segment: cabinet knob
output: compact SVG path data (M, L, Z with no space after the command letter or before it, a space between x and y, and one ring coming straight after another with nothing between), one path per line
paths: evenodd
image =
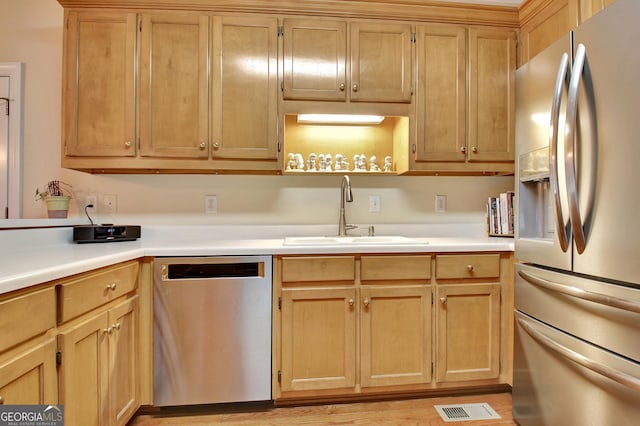
M219 142L215 142L214 144L213 142L213 148L217 150L218 148L219 150L220 146Z
M118 323L113 324L111 328L117 330L118 332L121 328L121 323L118 322Z
M363 304L365 307L369 307L370 303L370 300L369 299L365 299L363 300Z
M203 150L206 148L206 143L203 141L201 141L199 145L199 147L202 151Z
M467 151L466 146L461 146L460 148L460 152L464 154Z
M445 296L441 297L439 298L441 299L439 299L442 305L446 305L447 299L447 297Z
M125 141L125 143L124 144L126 148L130 148L132 146L132 142L130 141Z
M3 405L4 403L4 397L2 396L0 396L0 405Z
M474 267L474 266L470 264L466 266L466 267L468 271L468 272L473 273L475 268Z
M472 152L475 153L479 152L478 151L478 148L475 146L472 147Z
M339 86L339 90L342 91L346 90L345 89L345 83L341 83Z
M116 290L117 284L115 282L111 282L113 283L107 285L106 288L108 290Z
M353 306L354 304L354 300L355 299L352 298L348 299L348 304L349 306Z
M357 84L353 84L352 88L353 92L358 92L359 88L358 84L356 83Z
M110 336L113 332L113 326L112 328L111 326L107 328L102 330L104 334L109 334Z

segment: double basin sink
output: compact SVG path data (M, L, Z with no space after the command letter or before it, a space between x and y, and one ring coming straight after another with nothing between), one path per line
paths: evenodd
M342 246L347 245L396 245L419 244L426 244L427 242L423 239L418 239L400 236L310 236L306 237L287 237L284 241L284 245L297 246L334 245L338 245Z

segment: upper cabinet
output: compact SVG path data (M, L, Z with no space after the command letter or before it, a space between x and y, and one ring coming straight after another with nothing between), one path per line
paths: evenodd
M516 45L515 31L500 29L437 25L418 26L416 47L418 62L418 84L416 98L417 137L412 147L412 155L409 168L411 172L452 173L514 173L514 128Z
M367 102L392 102L407 103L411 102L412 78L412 60L411 25L358 22L348 22L341 20L302 19L283 19L283 41L284 63L283 94L284 100L313 100Z
M136 156L135 89L136 15L132 13L116 12L78 12L72 11L67 14L64 45L65 57L62 112L63 116L63 155L74 156Z
M514 162L515 133L514 129L515 119L515 80L516 58L516 32L497 29L469 29L469 114L467 160L471 162Z
M263 16L224 17L174 12L136 14L68 11L65 32L65 86L63 146L62 166L87 171L175 172L180 171L208 173L239 172L277 173L281 169L279 165L277 115L278 90L277 77L278 40L277 19ZM136 112L139 126L136 131Z
M141 156L165 157L207 158L209 153L208 146L208 82L209 18L205 16L164 14L160 15L146 14L141 17L140 70L139 107L140 111L140 152Z
M228 173L281 174L301 171L300 163L292 170L290 158L309 160L316 154L344 158L351 165L338 172L383 172L393 174L513 174L513 94L514 85L516 8L480 9L476 6L453 5L445 11L431 4L413 6L357 1L344 10L328 11L319 4L300 4L296 15L274 16L285 5L281 0L224 6L216 0L203 0L197 10L170 0L162 8L147 0L131 0L131 9L119 9L100 1L58 0L65 7L62 153L62 167L97 173ZM298 113L367 115L384 116L383 124L374 132L351 131L349 125L330 126L323 122L320 132L312 135L308 128L317 126L298 123Z
M216 160L268 160L275 168L278 157L277 140L278 84L277 77L278 31L276 18L248 17L214 17L213 34L212 75L212 99L213 117L211 121L212 157Z
M525 63L568 32L614 2L616 0L529 0L522 5L519 10L520 36L518 66Z

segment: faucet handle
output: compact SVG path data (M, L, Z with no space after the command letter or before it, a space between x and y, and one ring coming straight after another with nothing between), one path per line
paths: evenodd
M356 225L352 225L348 224L345 226L345 230L357 229L359 227Z
M373 225L370 225L368 228L368 236L371 237L375 236L375 230Z

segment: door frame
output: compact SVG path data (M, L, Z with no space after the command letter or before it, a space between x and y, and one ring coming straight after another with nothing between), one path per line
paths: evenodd
M17 219L22 217L22 176L21 172L22 164L22 132L23 128L22 113L23 86L24 64L19 62L2 62L0 65L0 76L5 76L9 77L10 108L9 123L7 166L8 190L7 194L8 208L8 219ZM4 212L0 214L4 217Z

